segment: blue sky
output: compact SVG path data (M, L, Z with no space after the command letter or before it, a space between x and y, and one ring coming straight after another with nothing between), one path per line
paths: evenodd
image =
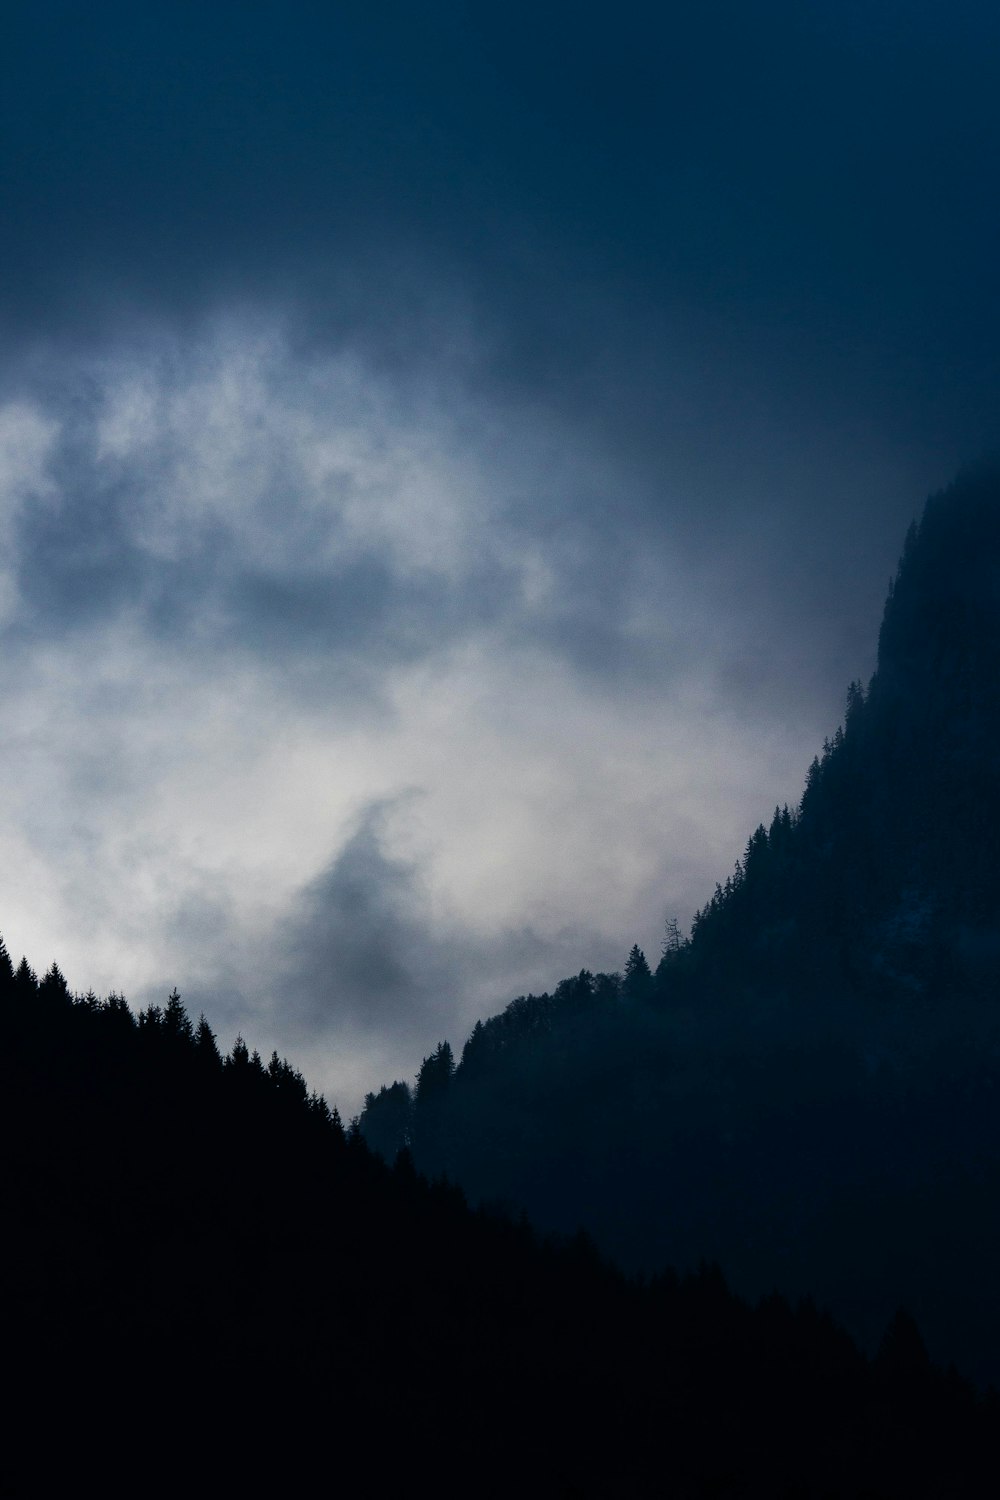
M280 1048L349 1107L382 1077L410 1073L443 1034L458 1043L476 1016L576 968L618 965L634 939L655 951L667 911L688 920L777 801L797 799L806 763L838 718L847 681L871 672L881 604L906 526L928 493L997 442L1000 17L986 4L767 4L470 6L14 6L0 63L0 618L5 716L0 931L40 969L57 957L75 988L122 988L137 1004L176 985L222 1032Z

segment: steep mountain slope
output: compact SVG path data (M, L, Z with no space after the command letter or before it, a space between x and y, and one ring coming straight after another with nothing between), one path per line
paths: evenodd
M526 1228L469 1211L455 1189L420 1181L406 1157L390 1172L276 1056L267 1067L240 1042L222 1059L207 1025L192 1028L177 997L134 1018L121 1000L72 999L55 967L39 985L25 963L15 975L0 944L6 1277L3 1325L6 1369L4 1475L9 1494L50 1494L91 1482L104 1494L280 1491L319 1484L345 1494L383 1496L414 1486L437 1495L748 1497L976 1496L995 1462L998 1409L931 1366L911 1320L895 1316L873 1364L811 1304L795 1310L776 1297L753 1310L733 1299L715 1269L638 1287L603 1265L586 1242L545 1247Z
M711 972L797 987L805 975L888 997L991 994L1000 975L1000 910L994 882L1000 835L1000 487L995 470L971 472L928 503L919 526L911 528L880 632L878 665L866 697L857 683L849 690L846 723L810 769L798 817L751 838L737 885L708 906L694 934L690 958Z
M1000 1244L1000 899L995 874L1000 843L1000 472L983 465L931 499L909 537L885 610L876 672L867 691L852 684L844 724L811 767L800 806L754 832L734 872L698 916L687 942L670 929L655 976L635 948L622 976L580 974L548 995L523 997L472 1032L456 1070L441 1048L423 1066L415 1096L401 1084L369 1097L361 1124L370 1141L389 1158L404 1140L428 1169L450 1171L471 1193L523 1205L539 1222L565 1228L581 1222L626 1265L693 1264L702 1256L718 1259L742 1290L815 1292L870 1342L900 1295L912 1306L941 1357L959 1357L983 1377L1000 1378L1000 1315L992 1291Z

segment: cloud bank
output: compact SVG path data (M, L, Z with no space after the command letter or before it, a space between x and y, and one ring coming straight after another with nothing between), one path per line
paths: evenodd
M349 1109L388 1073L409 1073L444 1033L456 1044L477 1015L584 965L616 966L635 939L655 952L667 911L686 921L726 873L755 823L798 794L805 765L838 718L846 682L871 670L881 605L908 520L961 462L997 445L1000 19L988 7L875 3L588 7L344 6L77 6L58 0L43 12L15 6L0 59L0 609L4 817L0 826L0 931L40 967L57 957L74 985L159 999L174 983L221 1028L286 1052Z
M232 1026L254 1024L287 1046L358 1049L399 1064L439 1031L462 1032L481 1010L577 965L616 966L627 938L656 943L667 903L689 915L739 833L747 782L760 790L760 815L797 788L802 734L781 750L773 723L731 686L746 652L714 598L698 597L692 559L670 549L642 551L618 534L604 459L583 441L570 450L546 422L521 417L515 433L456 384L390 383L352 350L302 357L276 325L216 327L195 344L170 341L65 365L59 378L0 410L0 469L7 536L5 598L6 929L13 944L45 957L57 932L60 962L98 987L122 986L139 1001L175 982ZM340 1063L349 1092L363 1065Z

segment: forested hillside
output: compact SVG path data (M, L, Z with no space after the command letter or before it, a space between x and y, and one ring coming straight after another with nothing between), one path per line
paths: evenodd
M809 768L801 801L752 833L732 874L720 884L684 939L670 920L654 970L634 946L620 975L580 973L542 996L526 995L475 1027L456 1062L446 1042L426 1059L414 1088L399 1082L368 1096L361 1124L368 1141L389 1160L406 1143L424 1169L451 1173L475 1197L522 1206L541 1224L567 1229L583 1222L605 1250L632 1267L719 1260L739 1289L756 1296L772 1288L818 1295L870 1346L900 1297L916 1312L938 1356L959 1359L983 1379L1000 1377L1000 1316L993 1290L1000 1249L1000 905L996 876L1000 842L1000 472L982 465L933 498L910 533L887 600L873 679L849 688L844 722Z
M715 1267L635 1285L601 1261L586 1240L546 1245L526 1226L467 1209L458 1189L421 1180L405 1153L390 1171L276 1055L267 1066L240 1041L223 1057L207 1024L192 1026L177 995L135 1017L119 998L72 997L55 966L39 984L25 962L15 974L0 947L7 1252L5 1480L9 1494L49 1494L91 1479L106 1493L221 1490L321 1483L335 1492L382 1496L418 1482L440 1495L746 1497L977 1495L994 1457L999 1413L956 1375L933 1368L911 1319L893 1317L873 1363L811 1302L794 1308L775 1296L753 1309L731 1296Z
M120 1000L72 999L55 967L39 986L25 963L14 975L3 953L0 974L4 1019L9 1285L4 1348L15 1380L5 1467L17 1493L43 1493L98 1470L103 1490L159 1489L197 1472L203 1485L300 1481L315 1473L355 1493L384 1494L430 1466L436 1494L829 1495L974 1493L998 1418L958 1378L932 1369L909 1319L896 1317L873 1366L811 1303L794 1310L775 1297L754 1311L731 1297L715 1268L636 1287L603 1264L582 1239L560 1249L497 1217L469 1213L457 1189L420 1180L404 1156L391 1173L277 1057L266 1066L239 1041L224 1059L205 1023L193 1029L177 996L135 1019Z

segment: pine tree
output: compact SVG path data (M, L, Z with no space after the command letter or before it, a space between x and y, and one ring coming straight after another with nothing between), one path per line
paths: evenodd
M14 989L19 1000L23 1002L36 999L38 989L38 981L26 958L22 957L13 979Z
M163 1023L164 1029L169 1036L178 1041L191 1041L193 1037L193 1028L178 991L175 987L168 998L167 1004L163 1013Z
M199 1060L208 1066L215 1068L221 1066L222 1061L215 1036L204 1014L202 1012L194 1036L194 1043Z
M417 1079L415 1104L418 1110L439 1100L446 1092L455 1072L455 1067L452 1048L446 1040L438 1045L434 1052L423 1060Z
M652 974L644 954L637 944L634 944L626 961L622 989L623 997L630 1001L638 1001L647 998L652 988Z
M44 976L38 988L39 998L47 1002L67 1005L71 1003L71 997L67 983L57 964L53 963Z
M248 1047L242 1035L238 1034L235 1040L230 1054L226 1059L226 1066L238 1075L248 1071L250 1059Z
M413 1119L413 1101L410 1090L404 1082L396 1081L391 1085L382 1087L377 1094L370 1092L366 1095L360 1122L362 1131L369 1146L388 1162L393 1162L401 1149L411 1144Z
M0 939L0 1000L7 1001L14 994L14 970L7 948L1 936Z

